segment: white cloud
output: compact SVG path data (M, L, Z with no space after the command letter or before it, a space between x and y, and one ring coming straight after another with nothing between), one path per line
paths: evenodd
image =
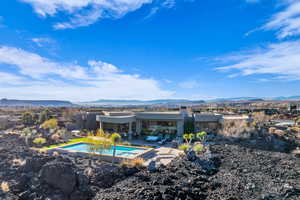
M24 78L20 77L21 76L16 76L16 75L4 72L0 72L0 83L4 84L13 85L23 84L24 82Z
M23 84L16 86L0 86L0 93L2 97L17 98L25 98L27 97L39 99L43 98L77 100L76 101L94 100L102 98L121 98L132 99L137 98L141 99L168 98L175 93L172 91L161 89L159 81L149 78L144 78L137 74L129 74L124 72L114 65L100 61L89 61L87 66L83 66L67 63L56 62L40 56L36 54L12 47L4 46L0 48L0 62L8 69L16 68L15 74L0 72L0 82L7 84L12 82ZM22 76L16 76L17 72L22 74Z
M294 40L296 41L284 42L276 44L271 44L265 47L266 48L257 49L254 51L244 52L240 52L235 55L231 56L225 56L222 61L230 64L217 68L218 70L234 72L229 77L243 76L247 76L257 74L267 74L275 76L275 79L288 80L300 80L300 40Z
M71 19L67 22L60 22L54 25L54 28L59 29L75 28L89 25L94 23L100 19L105 18L120 18L128 13L138 9L145 4L152 3L153 0L50 0L20 0L32 5L36 13L44 17L53 16L59 12L64 12L70 15Z
M37 46L42 47L46 46L47 45L55 43L55 41L53 39L45 37L36 37L38 38L33 38L31 39Z
M34 78L42 78L42 76L52 74L61 76L65 78L86 78L87 76L83 68L77 65L68 63L62 63L54 62L46 58L40 56L36 54L12 47L0 46L0 63L2 63L16 66L20 69L20 73L30 76Z
M174 7L176 3L176 0L20 0L20 1L31 4L37 14L43 17L54 17L58 13L62 12L68 16L69 20L62 22L58 22L53 25L54 29L71 29L88 26L95 23L99 20L105 18L112 18L116 19L121 18L130 12L140 9L144 5L153 3L155 6L151 9L149 14L146 19L150 17L156 13L161 8L167 8L169 9ZM184 0L184 2L192 2L195 0Z
M92 67L93 67L93 70L98 74L103 74L103 75L115 73L121 72L122 71L115 66L111 64L100 61L97 61L91 60L87 62L89 63L88 64Z
M190 81L186 81L179 83L179 85L180 87L186 89L192 89L197 88L201 85L195 80L188 80Z
M277 32L277 37L280 39L287 38L285 37L300 35L300 1L290 0L284 2L289 5L283 10L275 14L262 28L265 30L276 30Z

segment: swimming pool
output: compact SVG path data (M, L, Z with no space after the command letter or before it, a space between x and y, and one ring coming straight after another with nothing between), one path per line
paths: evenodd
M116 156L118 157L133 158L144 153L148 151L148 149L144 148L133 147L125 146L118 146L117 144L116 149ZM71 145L60 147L59 147L60 149L69 151L74 152L93 153L95 153L90 151L89 150L89 145L85 143L78 143L76 144ZM95 152L97 153L101 153L101 155L104 155L113 156L113 147L110 148L101 152Z

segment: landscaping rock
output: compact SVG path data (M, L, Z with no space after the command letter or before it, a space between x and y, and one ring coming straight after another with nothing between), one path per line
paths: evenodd
M187 160L191 161L195 161L197 159L196 152L193 150L189 150L186 154Z
M157 171L156 162L157 161L151 161L148 166L148 168L147 168L150 173L153 173Z
M69 195L73 191L76 184L76 174L74 170L74 166L70 163L62 162L52 162L43 166L41 171L40 174L40 178L43 180L52 187L60 189L65 195Z

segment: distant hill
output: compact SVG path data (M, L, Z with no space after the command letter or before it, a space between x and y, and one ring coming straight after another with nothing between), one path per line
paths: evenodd
M75 105L68 101L52 100L25 100L7 99L1 99L0 102L0 106L36 106L53 107L63 107L73 106Z
M282 97L278 97L272 98L273 100L284 101L299 100L300 100L300 96L296 96L284 97L280 96Z
M206 101L209 102L233 102L248 101L262 101L266 100L264 98L250 97L237 97L233 98L219 98Z
M201 104L205 103L205 101L199 100L196 101L183 99L167 99L149 100L110 100L102 99L100 100L88 102L81 102L77 104L82 105L110 105L114 106L119 105L123 106L128 105L142 105L140 106L147 105L165 105L172 104L170 105L179 104Z

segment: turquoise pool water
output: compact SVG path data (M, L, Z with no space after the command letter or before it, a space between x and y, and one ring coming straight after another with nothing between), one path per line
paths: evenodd
M146 149L142 148L130 147L120 146L116 146L116 156L122 157L126 157L131 158L136 156L136 155L146 151ZM60 147L60 149L83 152L88 153L92 153L89 151L88 144L84 143L78 143L80 144L69 145L64 147ZM101 154L105 155L109 155L112 156L113 154L113 147L110 148L110 149L102 151Z

